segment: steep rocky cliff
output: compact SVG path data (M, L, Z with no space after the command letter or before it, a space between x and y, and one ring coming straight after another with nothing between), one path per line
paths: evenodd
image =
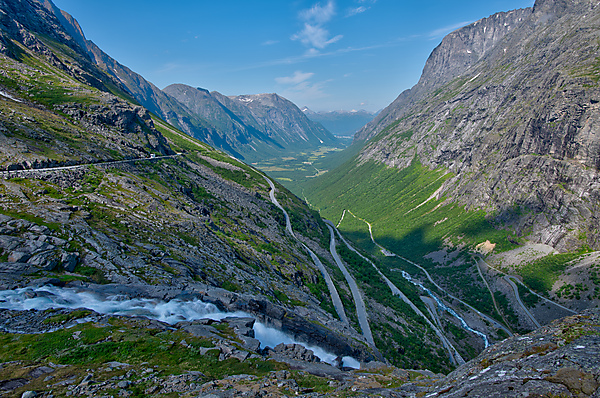
M401 93L397 99L382 111L373 121L356 133L355 140L360 141L368 139L377 134L392 122L400 118L413 106L431 91L465 72L482 58L508 33L518 27L531 13L532 9L521 9L513 11L495 14L448 34L432 52L425 65L419 82L413 87Z
M597 82L597 44L594 33L598 28L600 14L595 4L587 1L552 2L536 2L534 9L495 15L452 33L434 51L428 60L421 79L414 88L404 93L373 122L358 134L359 139L369 139L360 156L361 161L373 159L401 169L408 166L415 158L431 169L443 167L455 175L438 194L473 209L483 209L497 215L498 222L508 222L518 235L565 250L574 250L586 245L596 248L600 245L597 227L598 201L598 169L600 165L600 141L597 136L599 88ZM514 214L517 207L525 215Z

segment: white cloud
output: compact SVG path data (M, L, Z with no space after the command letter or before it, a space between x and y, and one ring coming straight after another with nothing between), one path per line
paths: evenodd
M303 82L288 89L284 92L294 93L297 98L299 96L305 99L309 99L320 98L327 96L327 95L323 90L325 82L310 83L311 82Z
M315 49L323 49L329 45L341 40L344 36L338 35L331 37L330 32L323 26L334 17L336 13L334 1L330 0L325 6L318 3L314 5L309 9L301 11L298 16L300 20L305 23L302 30L291 36L291 40L297 40L306 46Z
M295 34L290 38L293 40L300 40L304 45L316 48L322 49L328 46L328 45L336 42L343 38L343 35L338 35L332 38L328 38L330 37L329 31L321 26L317 25L313 25L306 23L303 30Z
M262 43L263 46L269 46L274 45L279 43L279 41L275 40L268 40Z
M314 74L315 73L304 73L300 71L295 71L293 75L292 76L275 78L275 81L279 84L285 85L289 84L293 84L297 85L311 78Z
M322 90L327 82L310 82L310 80L314 75L314 73L307 73L300 71L295 71L292 76L282 77L275 78L276 83L286 87L283 88L282 95L287 98L291 98L294 102L309 101L317 98L321 98L329 96Z
M331 19L335 14L335 5L333 1L329 1L325 6L318 4L313 5L310 9L301 11L299 15L300 19L308 23L312 23L314 24L321 25L331 20Z
M346 12L346 17L350 17L355 15L360 14L368 10L371 7L360 6L359 7L353 8L348 9L347 14Z

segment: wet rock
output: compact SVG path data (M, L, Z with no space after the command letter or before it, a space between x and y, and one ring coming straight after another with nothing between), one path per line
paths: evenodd
M255 322L255 318L235 318L229 317L222 320L228 323L233 328L236 335L245 337L249 337L254 338L255 334L253 328Z
M33 281L29 284L29 286L34 287L39 287L49 285L60 287L61 287L65 286L65 282L57 278L50 278L46 277L44 278L40 278Z
M290 359L308 362L320 362L320 359L316 356L315 356L313 351L308 349L301 345L297 344L288 344L280 343L271 350L276 354L283 355L289 357Z
M260 348L260 341L254 338L250 337L243 336L239 338L242 342L242 347L250 351L257 352L258 352Z

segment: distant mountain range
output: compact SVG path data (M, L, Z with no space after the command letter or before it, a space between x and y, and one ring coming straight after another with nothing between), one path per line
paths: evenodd
M328 131L320 125L308 119L295 104L276 94L264 94L233 96L229 97L215 91L210 91L181 84L175 84L164 88L163 93L181 103L195 119L182 117L175 111L170 111L167 104L161 109L162 114L171 116L167 119L189 134L213 145L221 148L247 161L252 161L285 154L295 151L310 150L323 145L338 146L337 139ZM201 120L210 124L210 129L197 128L193 120Z
M311 120L319 123L336 136L341 137L353 136L360 129L372 120L378 113L370 112L363 110L344 111L344 110L324 112L315 112L304 106L301 111Z

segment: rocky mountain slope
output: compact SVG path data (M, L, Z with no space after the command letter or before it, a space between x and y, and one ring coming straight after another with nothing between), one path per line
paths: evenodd
M538 2L533 9L494 16L453 33L433 52L415 89L424 94L408 95L415 104L406 106L399 100L383 113L396 120L392 127L386 115L377 120L389 128L364 148L360 160L373 159L394 167L405 168L415 156L429 168L444 167L457 176L446 183L440 194L455 198L470 209L481 208L497 213L498 221L511 223L518 237L527 235L530 240L550 245L562 251L575 250L583 246L598 248L598 232L596 228L598 170L600 163L599 142L595 133L597 110L595 104L599 95L596 76L597 50L593 34L598 26L598 11L590 1L570 1L565 5L549 2ZM361 138L373 137L379 132L377 127L359 134ZM531 215L518 216L511 210L516 208ZM479 38L482 31L491 36L489 42ZM506 27L500 32L497 26ZM463 56L470 53L466 61Z
M279 154L314 149L324 145L333 147L338 144L334 136L320 125L311 121L291 102L275 94L242 95L229 97L222 94L180 84L175 84L167 87L162 91L183 104L196 116L208 121L214 127L217 133L204 138L186 120L180 120L179 126L191 135L213 145L235 153L239 157L248 161L260 160Z
M167 286L196 293L209 287L231 293L215 301L221 308L261 314L303 340L333 347L340 342L358 358L373 358L373 354L353 327L337 320L321 272L313 262L306 247L327 259L328 230L324 223L300 201L278 184L278 199L293 219L297 240L285 233L285 217L269 200L269 184L261 173L182 133L133 102L122 85L98 68L45 4L33 0L2 2L0 102L0 218L0 287L10 290L30 284L100 283L136 286L128 294L143 294L142 286ZM234 292L252 295L246 303Z
M400 118L413 106L420 101L432 91L462 74L479 61L507 34L519 26L531 13L532 9L521 9L507 12L498 13L461 28L447 35L442 41L432 52L425 65L419 82L413 87L400 94L396 100L377 115L374 120L359 131L355 137L357 141L365 141L380 132L391 123Z
M537 1L533 8L497 14L451 33L431 54L418 84L403 93L356 136L356 143L365 143L358 156L343 166L320 177L305 193L310 201L326 217L340 222L340 229L388 264L390 276L395 268L407 270L427 280L422 271L388 253L393 252L427 269L440 287L498 319L515 331L535 328L528 311L543 324L566 313L559 306L540 299L520 284L516 295L506 278L512 275L547 298L575 310L599 306L598 251L599 178L598 101L598 43L595 36L600 24L600 10L593 1L561 1ZM519 294L530 298L522 304ZM357 217L348 217L347 209Z

